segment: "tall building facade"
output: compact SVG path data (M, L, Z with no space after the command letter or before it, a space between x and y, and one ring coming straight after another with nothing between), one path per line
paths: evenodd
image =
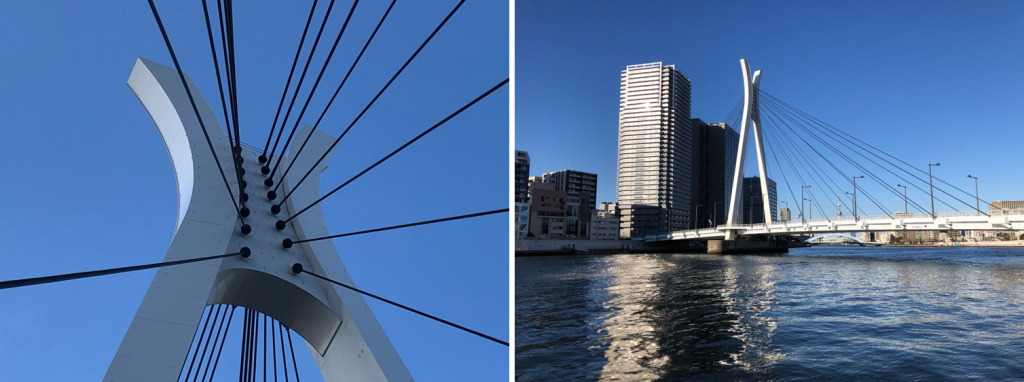
M527 152L518 150L515 150L514 179L514 199L515 203L528 203L529 184L528 182L530 166L530 158Z
M753 224L766 223L764 220L764 208L761 189L760 177L747 177L743 179L743 203L741 203L745 211L743 215L742 224ZM766 179L768 191L770 215L773 221L777 221L777 197L776 182L770 179Z
M571 170L560 171L543 174L543 182L552 184L555 190L565 191L570 199L574 199L579 207L576 215L578 219L574 228L571 222L567 224L567 236L587 237L591 214L596 209L596 196L597 174Z
M514 183L513 187L515 211L513 225L515 228L513 231L514 236L521 238L526 238L529 232L530 205L529 200L529 179L530 159L528 153L524 151L515 150L514 167Z
M691 228L702 228L724 223L727 217L728 203L732 185L732 178L735 165L739 139L739 134L725 123L708 124L698 118L693 118L691 122Z
M660 62L629 66L621 72L618 153L617 196L620 207L620 236L635 238L690 228L691 171L690 80L672 65L664 65Z

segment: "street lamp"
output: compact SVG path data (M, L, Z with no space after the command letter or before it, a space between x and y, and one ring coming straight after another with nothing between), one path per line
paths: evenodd
M723 203L721 202L715 202L713 208L714 206L714 212L713 210L714 215L713 220L714 220L714 224L717 228L717 205Z
M976 184L976 211L977 209L980 214L980 203L978 195L978 178L970 175L968 175L968 177L974 179Z
M864 176L854 176L853 179L853 185L854 189L853 196L853 210L855 221L859 220L858 219L857 215L856 200L856 179L859 178L864 178Z
M694 227L695 229L699 229L700 220L699 213L699 207L703 205L701 204L697 204L695 210L694 218L695 222Z
M801 211L802 223L806 224L806 215L804 212L804 201L809 199L804 199L804 191L803 193L804 188L809 188L812 186L808 185L804 186L802 184L801 189Z
M813 214L813 210L811 207L808 211L809 216L807 216L807 219L813 219L812 212ZM812 199L806 199L806 198L803 200L808 201L812 201ZM808 202L808 204L810 208L810 204Z
M904 188L905 200L905 206L904 213L908 212L907 205L907 187L900 184L898 184L897 187L901 187Z
M929 183L930 187L931 207L931 214L933 219L935 218L934 209L934 198L933 194L932 175L931 167L934 166L940 166L940 162L935 164L928 164L929 166Z

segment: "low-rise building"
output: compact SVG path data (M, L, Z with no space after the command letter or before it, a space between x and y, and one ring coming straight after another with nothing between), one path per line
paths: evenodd
M1024 201L1016 200L1010 200L1006 201L997 201L990 203L989 208L990 215L992 212L999 211L1024 210Z
M531 177L530 188L530 211L528 235L537 238L560 238L565 236L565 206L567 202L567 192L555 190L553 185L539 181L533 181L539 177Z
M789 208L785 207L781 207L779 211L779 221L786 222L786 221L790 221L790 212Z
M619 238L619 216L617 204L604 202L590 215L590 223L589 238L592 240L615 240Z
M553 184L555 190L564 191L568 194L570 205L575 211L567 211L567 217L575 217L574 222L567 223L568 236L584 238L588 236L588 230L590 215L596 207L596 196L597 174L568 169L543 174L543 182Z
M888 243L895 238L893 231L879 231L874 233L874 242L881 243Z
M528 203L524 203L516 202L514 206L513 235L517 238L526 238L529 232L530 204Z

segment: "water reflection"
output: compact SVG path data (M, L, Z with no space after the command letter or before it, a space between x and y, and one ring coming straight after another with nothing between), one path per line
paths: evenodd
M658 370L659 376L665 379L722 373L759 374L768 370L783 354L772 345L772 335L777 325L775 318L767 314L774 302L773 265L759 262L755 257L676 255L668 260L675 272L660 274L658 285L660 299L649 300L649 310L654 319L657 333L674 333L670 336L657 336L657 342L666 361Z
M1024 365L1016 361L1024 350L1024 252L1017 250L953 249L931 250L813 248L781 256L632 255L516 259L516 380L591 380L624 381L693 379L697 380L848 379L938 379L958 377L1014 378L1024 374Z
M610 276L606 287L607 298L601 301L607 313L599 317L602 326L601 333L609 344L605 351L606 362L600 372L600 380L650 380L655 378L668 360L661 350L655 326L659 319L659 314L652 309L652 302L664 299L659 283L661 275L674 273L672 269L675 265L658 257L643 255L610 257L608 263Z

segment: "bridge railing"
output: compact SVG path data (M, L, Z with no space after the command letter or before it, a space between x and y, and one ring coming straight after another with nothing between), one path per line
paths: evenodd
M764 229L766 225L763 223L756 223L754 224L744 224L720 225L716 227L709 227L697 229L674 231L673 234L680 233L691 233L695 232L708 233L716 231L721 231L733 229L743 229L747 230L756 229ZM931 218L931 215L927 213L906 213L900 212L892 216L886 215L875 215L859 216L855 219L859 221L868 220L901 219L926 218ZM805 223L809 225L816 225L839 222L847 223L854 221L854 216L844 216L840 218L824 218L800 220L791 220L787 222L790 225L801 225ZM988 216L978 211L953 211L951 212L939 212L935 214L935 218L944 217L957 217ZM1017 216L1024 215L1024 209L1008 209L1006 210L992 210L987 213L991 216L1008 216L1013 215ZM784 222L775 221L770 224L776 226Z

